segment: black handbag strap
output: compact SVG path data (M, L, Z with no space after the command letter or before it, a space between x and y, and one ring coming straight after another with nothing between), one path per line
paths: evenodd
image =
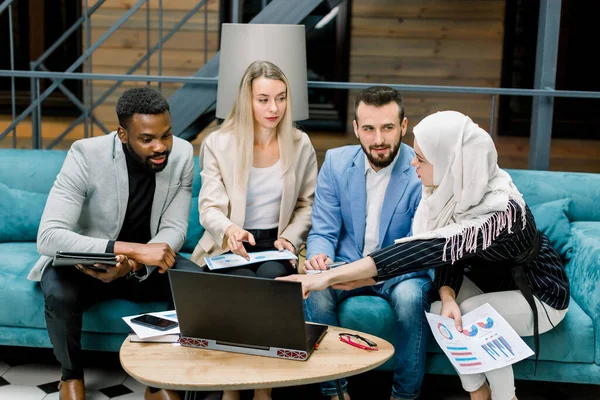
M527 252L519 256L515 261L516 265L510 270L517 287L521 292L530 306L533 313L534 326L533 326L535 354L534 376L536 374L540 348L539 341L539 333L538 312L534 297L525 274L525 268L538 256L541 246L542 238L539 231L536 230L535 236L532 244L532 248Z

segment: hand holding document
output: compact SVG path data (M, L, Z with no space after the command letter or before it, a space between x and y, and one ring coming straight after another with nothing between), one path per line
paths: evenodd
M425 313L434 337L457 371L462 374L482 373L510 365L522 360L534 354L534 353L507 322L490 304L487 303L462 316L463 332L456 331L454 320L449 318L434 314Z
M248 253L250 260L246 260L244 257L231 253L224 254L211 258L207 257L205 258L206 264L210 270L215 270L235 267L247 265L259 262L262 262L274 260L297 260L297 256L287 250L282 251L274 250L268 250L270 251L254 252Z

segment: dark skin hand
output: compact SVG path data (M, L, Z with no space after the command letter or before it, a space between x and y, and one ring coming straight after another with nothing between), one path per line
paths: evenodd
M123 255L117 255L117 264L114 266L103 264L94 264L95 268L100 268L104 271L98 271L81 264L77 264L76 268L80 271L105 283L109 283L117 279L126 276L131 271L138 268L138 263L134 260L130 259Z
M121 254L142 264L152 266L157 266L159 269L159 273L164 273L175 264L176 254L167 243L157 243L143 244L123 242L115 242L114 251L117 254Z

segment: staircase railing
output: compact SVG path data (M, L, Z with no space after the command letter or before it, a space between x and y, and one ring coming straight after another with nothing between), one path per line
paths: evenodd
M13 135L13 147L16 147L16 126L31 115L32 121L32 148L42 148L41 121L41 103L56 89L60 90L82 113L46 147L50 150L81 123L85 123L84 137L88 137L88 119L95 124L106 134L110 132L94 114L94 110L101 104L122 84L123 80L119 80L105 92L92 104L83 104L78 97L62 84L63 80L83 64L93 53L99 47L141 7L146 3L147 52L124 75L131 75L146 62L148 75L150 70L148 61L152 55L158 51L158 75L162 75L162 47L188 20L204 6L205 17L204 22L205 43L204 50L204 58L207 62L207 30L208 22L207 13L208 9L207 0L200 0L166 35L162 35L163 11L162 0L158 0L158 41L151 49L149 43L149 0L139 0L130 8L95 42L89 46L90 18L103 4L106 0L98 0L93 6L88 8L86 0L84 14L68 29L36 60L30 63L31 72L41 71L50 73L43 62L85 23L86 25L86 44L84 53L61 75L45 75L53 83L41 94L39 79L35 74L30 75L31 87L31 103L22 113L17 116L15 107L16 101L14 82L15 76L11 77L12 122L0 135L0 141L12 131ZM9 29L11 71L14 71L14 45L12 23L12 5L16 0L6 0L0 4L0 15L5 9L9 9ZM91 103L90 96L86 96L85 103Z

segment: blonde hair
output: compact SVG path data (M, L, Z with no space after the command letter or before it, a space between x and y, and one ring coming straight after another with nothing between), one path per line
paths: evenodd
M249 169L253 161L254 127L252 83L256 79L262 77L282 81L286 87L286 109L283 117L276 128L276 132L280 153L280 157L283 175L290 168L293 152L293 122L291 106L291 95L289 83L286 77L279 67L269 61L254 61L246 70L241 80L233 108L220 127L221 132L232 132L236 137L236 161L237 165L235 178L238 185L242 186L246 184Z

